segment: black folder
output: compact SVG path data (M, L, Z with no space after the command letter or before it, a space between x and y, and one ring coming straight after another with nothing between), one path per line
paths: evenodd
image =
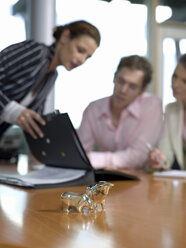
M42 138L33 139L29 134L25 133L26 139L31 152L36 159L43 164L49 168L59 168L68 170L73 169L75 173L82 170L84 174L78 178L71 180L63 182L55 183L49 183L37 184L31 185L23 183L20 179L18 180L11 179L7 180L7 183L29 188L44 188L69 186L82 185L91 185L98 181L103 180L107 181L120 180L140 180L137 176L130 174L117 171L97 169L94 169L91 164L82 145L75 129L69 117L68 113L59 113L59 111L55 111L51 113L43 116L46 122L46 126L40 126L45 136Z

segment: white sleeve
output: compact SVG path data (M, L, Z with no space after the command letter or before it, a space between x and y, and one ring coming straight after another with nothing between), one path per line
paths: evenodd
M17 118L21 112L26 108L15 101L10 101L3 110L3 111L0 117L1 120L11 124L15 124L17 119Z

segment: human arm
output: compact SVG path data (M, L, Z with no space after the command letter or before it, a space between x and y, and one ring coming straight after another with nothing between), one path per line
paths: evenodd
M166 158L164 154L157 148L155 148L150 152L149 157L149 164L150 168L157 169L165 169L166 167Z
M127 145L125 142L125 148L119 149L113 152L110 151L98 153L92 152L89 154L92 164L96 167L104 167L112 169L129 168L137 168L144 167L148 160L149 149L147 148L146 143L150 143L153 147L157 145L161 134L163 123L163 117L161 100L155 97L153 98L145 99L145 100L141 109L141 113L139 118L136 123L131 129L133 122L127 123L123 132L131 132L128 136ZM122 133L121 135L120 142L122 142ZM126 121L124 118L123 120L125 123ZM135 123L135 118L133 120Z
M83 146L83 147L87 153L88 157L89 156L89 152L92 151L95 144L95 139L92 124L92 122L95 118L94 114L94 110L91 105L88 105L86 109L84 110L82 118L80 125L80 126L77 130L77 132Z
M165 169L170 169L174 163L175 157L176 156L180 164L181 164L180 159L183 156L182 151L183 147L182 146L182 141L183 115L183 111L182 104L179 102L175 102L167 105L165 111L165 116L164 127L160 142L158 148L163 155L165 156L166 160Z
M20 126L23 130L30 134L35 140L38 136L42 138L44 135L39 126L37 123L37 122L41 124L41 125L45 125L45 121L44 120L39 114L34 111L30 109L24 109L20 114L17 119L16 122L16 124Z
M158 149L156 147L156 151L151 155L155 155L163 165L164 169L171 169L174 163L176 158L177 162L182 169L183 167L183 140L182 142L183 136L183 107L181 102L179 101L175 101L177 102L170 103L166 106L165 110L164 127L159 144ZM152 168L153 166L153 162L156 167L162 168L162 167L158 161L151 160L152 158L153 157L149 157L149 166L150 164Z
M140 119L132 118L132 122L126 122L125 117L122 121L124 122L123 128L115 137L111 136L109 139L109 133L106 134L106 132L104 128L98 131L98 127L95 128L95 123L99 123L101 121L98 119L94 119L93 109L89 108L84 114L81 127L80 128L80 133L85 150L87 151L92 165L96 168L107 168L111 169L126 168L143 167L147 160L149 151L146 146L146 142L151 143L152 146L154 146L158 143L162 129L163 121L162 104L159 98L154 97L154 98L145 99L142 109ZM96 142L95 136L98 132L99 137L97 139L105 141L105 148L98 152L93 151L92 147ZM118 143L120 143L117 147L112 149L112 145L108 148L108 144L113 144L116 142L115 138L117 139ZM129 128L131 133L129 134ZM127 134L123 134L124 131ZM131 129L132 124L133 126L131 130Z
M34 136L32 132L31 133L28 124L32 127L32 129L36 131L36 134L40 135L41 133L38 128L32 120L37 119L40 123L42 118L37 116L39 115L31 110L26 110L26 107L20 104L21 99L27 94L33 85L32 80L32 75L34 70L39 63L41 56L42 51L41 46L34 42L30 41L26 41L21 43L15 44L3 50L0 54L0 120L12 124L16 124L20 125L23 129L29 133ZM23 115L24 119L24 128L21 121ZM31 111L31 114L23 114Z
M39 137L43 137L44 134L43 133L40 128L38 124L39 122L41 125L45 125L45 121L44 120L39 114L34 111L23 106L19 104L14 101L10 101L8 105L6 106L2 112L1 116L1 120L5 121L8 123L12 124L16 124L22 128L22 129L28 133L35 139L39 136Z

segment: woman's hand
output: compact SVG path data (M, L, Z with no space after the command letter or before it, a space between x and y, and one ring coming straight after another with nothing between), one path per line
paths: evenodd
M41 137L41 139L44 135L38 125L37 122L41 124L41 125L45 125L45 121L44 120L39 114L34 111L30 109L24 109L20 114L17 119L16 122L16 124L20 126L22 129L28 133L35 139L38 137Z
M163 153L162 153L156 148L154 148L153 151L150 152L149 157L149 163L151 167L152 168L159 169L163 169L165 168L166 160L166 159Z

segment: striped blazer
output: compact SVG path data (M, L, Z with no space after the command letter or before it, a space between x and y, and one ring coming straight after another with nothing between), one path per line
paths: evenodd
M57 72L56 70L49 73L45 74L50 63L54 55L55 47L55 43L50 46L30 40L25 41L11 45L0 52L0 118L3 122L2 115L3 111L6 106L11 103L16 105L16 108L22 107L19 103L40 81L44 77L43 82L41 86L38 90L34 99L29 105L28 107L36 111L41 114L43 111L45 102L48 94L53 86L57 76ZM1 131L1 127L2 123L0 126L0 133Z

